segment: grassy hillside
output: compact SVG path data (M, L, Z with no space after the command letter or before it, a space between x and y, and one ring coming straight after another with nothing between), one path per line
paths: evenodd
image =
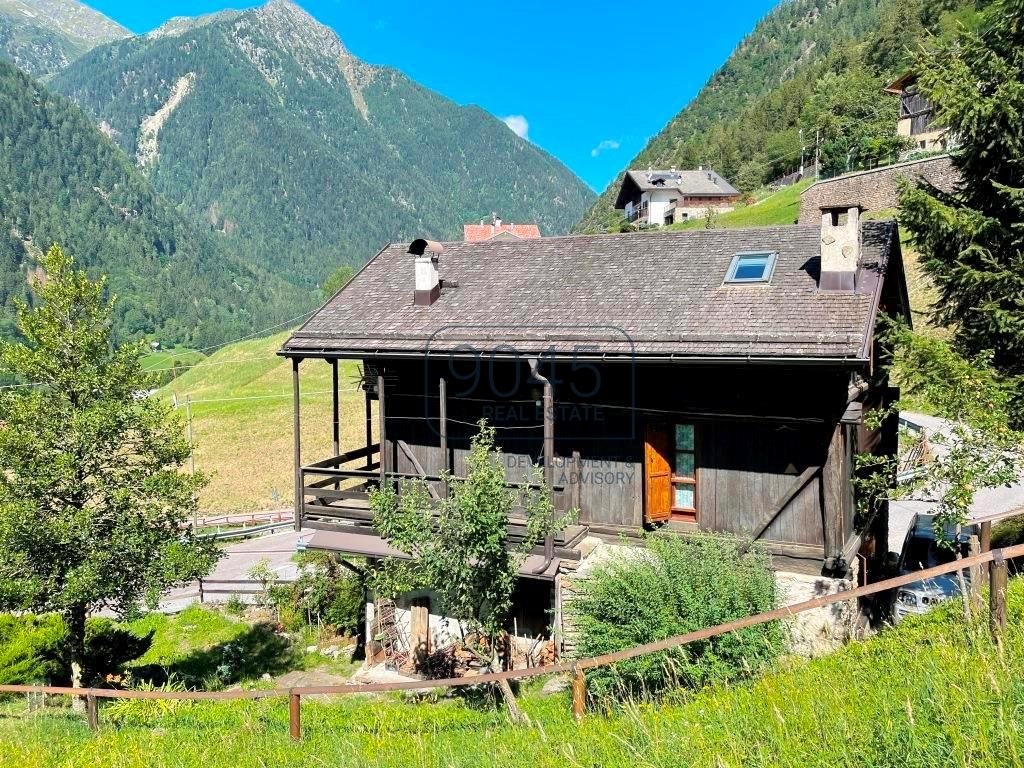
M199 497L203 511L228 512L291 506L293 490L292 441L292 391L290 362L275 355L287 336L287 332L270 337L240 342L224 347L187 370L160 391L160 397L176 398L183 418L186 413L185 400L190 397L197 469L211 475L211 483ZM331 369L325 362L308 360L301 365L303 461L311 461L329 456L331 448ZM343 363L340 372L342 395L342 451L362 446L365 441L363 393L355 389L356 365ZM159 367L167 370L171 362Z
M785 225L793 224L798 220L801 193L813 183L813 179L807 179L766 196L749 205L739 207L729 212L713 217L713 227L734 228ZM704 227L706 223L701 219L693 219L671 225L668 229L691 229Z
M757 682L731 687L712 687L661 705L639 704L606 714L592 713L578 727L570 717L568 692L543 697L534 685L522 697L523 708L535 722L532 728L510 726L503 712L473 699L454 698L414 704L395 697L303 701L304 740L296 745L288 741L287 704L281 700L240 703L169 704L151 701L108 705L101 710L102 731L93 736L80 717L62 713L26 714L24 700L9 703L0 724L0 763L24 768L165 766L206 768L272 766L516 766L575 768L711 766L830 768L836 767L1024 766L1024 583L1016 579L1010 584L1010 626L1002 646L995 648L983 623L965 626L957 600L872 639L812 661L791 660Z

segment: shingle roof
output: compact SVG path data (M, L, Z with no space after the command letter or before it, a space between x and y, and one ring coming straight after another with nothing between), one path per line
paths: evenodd
M855 292L821 292L816 287L821 254L819 228L797 226L561 237L445 244L438 267L445 284L439 299L431 306L413 306L414 264L405 244L388 245L284 344L283 354L420 354L468 345L485 352L509 345L524 353L553 349L563 353L652 356L764 358L790 357L863 359L874 320L883 275L892 252L899 252L894 222L864 222L861 263ZM722 284L734 254L752 250L777 251L776 265L770 284Z
M541 234L537 224L503 224L464 224L464 241L469 242L483 241L496 237L508 236L522 239L531 238L540 238Z
M625 172L616 203L616 208L622 208L627 200L636 194L633 190L643 191L665 189L677 191L683 195L706 196L733 196L741 193L712 169L699 169L697 170L629 170Z

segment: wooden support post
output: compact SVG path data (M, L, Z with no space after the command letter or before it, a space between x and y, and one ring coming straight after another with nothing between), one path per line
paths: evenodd
M301 730L301 697L299 693L289 692L289 724L290 736L293 741L299 741L302 735Z
M976 613L982 609L982 599L981 588L982 570L981 566L973 566L969 568L970 583L969 589L972 607ZM974 535L969 536L969 555L974 556L981 553L979 536Z
M97 697L90 691L86 696L86 708L88 725L91 730L96 731L99 729L99 719Z
M204 590L203 579L200 577L198 580L198 584L199 600L201 604L204 603Z
M372 426L372 401L368 390L365 394L365 447L368 448L373 445ZM372 466L372 455L368 454L366 458L366 469L369 470Z
M384 375L379 375L377 379L378 401L379 430L380 452L380 465L379 469L380 477L380 486L382 490L385 486L387 481L386 477L388 469L387 464L386 433L385 383Z
M333 358L330 362L332 370L332 433L334 456L338 456L341 454L340 447L340 414L339 391L339 379L338 360Z
M586 684L583 669L575 668L572 684L572 707L573 715L577 723L581 722L584 716L585 711L586 693Z
M553 388L549 380L544 379L543 390L543 425L544 459L543 474L545 483L552 502L552 518L557 514L553 502L554 437L554 427ZM546 563L550 563L554 556L554 535L550 533L545 537L544 546L544 558Z
M450 470L448 448L447 415L447 390L445 377L439 378L439 432L440 448L443 466L442 476ZM449 484L446 478L443 482L443 496L447 499L449 492Z
M991 541L992 525L991 520L980 524L980 552L985 553L991 551ZM981 579L987 578L990 570L988 562L981 566Z
M994 638L998 640L1006 627L1007 621L1007 615L1006 596L1008 575L1007 570L1007 563L1000 549L995 554L990 566L990 627Z
M572 451L572 471L575 475L567 480L571 483L572 491L572 495L571 507L576 509L582 512L582 480L583 474L581 454L579 450Z
M294 479L295 485L293 518L295 531L301 531L302 525L304 496L303 485L303 476L301 464L300 403L299 369L301 358L292 358L293 376L293 441Z
M844 505L843 498L846 480L845 471L845 452L843 426L840 422L833 428L825 463L822 468L821 490L823 514L824 554L827 559L841 555L844 543L842 534Z

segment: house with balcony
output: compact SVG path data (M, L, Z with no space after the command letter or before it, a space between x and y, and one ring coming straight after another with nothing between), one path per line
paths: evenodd
M948 148L949 140L947 128L937 123L933 104L918 92L916 87L917 75L912 72L908 72L884 88L884 92L898 97L900 105L897 127L897 134L912 140L915 151L944 151Z
M742 195L731 184L711 169L680 170L673 167L668 170L627 170L623 176L614 208L623 210L627 221L639 226L661 226L704 216L708 208L719 214L732 210Z
M797 599L870 581L881 571L887 531L884 508L868 516L855 505L854 457L858 452L895 453L896 420L870 429L864 414L891 402L897 394L888 382L888 356L875 334L881 316L910 318L897 224L887 221L862 221L856 206L824 209L817 225L434 243L423 240L387 246L286 341L279 354L291 360L294 386L295 526L307 547L366 558L409 557L378 534L367 497L372 488L420 477L436 499L446 492L444 474L460 477L480 418L495 426L510 487L531 482L531 467L542 467L556 512L579 509L576 521L538 545L521 564L515 623L521 632L548 634L566 651L565 586L596 551L630 542L641 547L645 531L720 532L756 541L770 553L785 595ZM302 420L302 374L317 365L333 370L333 409L330 421ZM355 360L364 404L353 414L339 409L339 364ZM302 462L303 440L331 433L333 454L312 462ZM358 422L359 444L342 445L340 424ZM522 541L525 520L508 519L508 542Z

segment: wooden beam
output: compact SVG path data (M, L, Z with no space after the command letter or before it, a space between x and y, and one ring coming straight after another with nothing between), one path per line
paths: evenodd
M439 381L439 432L440 448L443 465L443 476L452 470L449 465L448 442L447 419L447 389L445 377L441 377ZM444 497L447 498L449 494L449 484L447 478L442 481Z
M999 549L989 566L990 578L990 627L994 638L998 641L1006 628L1007 622L1007 611L1006 596L1008 576L1007 565L1003 552Z
M302 358L292 358L293 398L293 440L294 462L294 476L295 490L293 519L294 523L294 530L299 531L302 527L303 484L301 459L300 410L300 397L299 368Z
M380 486L383 490L387 481L388 464L387 459L386 428L385 385L385 380L383 375L377 376L378 402L378 407L380 443L381 448L379 473L380 481Z
M396 443L412 464L415 470L426 480L427 474L425 470L414 454L410 446L403 440L398 440ZM439 500L440 496L430 482L426 482L426 486L428 491L434 500Z
M842 530L844 482L845 454L843 430L843 424L836 424L833 429L827 452L827 457L822 469L821 495L823 522L823 537L824 553L826 558L841 556L843 551Z
M799 474L794 481L754 527L750 534L751 543L759 539L790 503L808 484L821 470L821 466L811 465ZM749 545L744 544L740 546L741 552L745 552Z
M365 444L367 448L374 446L372 430L372 401L368 390L365 394ZM372 462L372 454L368 452L367 457L366 468L369 469Z
M334 456L340 455L340 414L339 391L339 380L338 361L335 357L330 360L332 370L332 435Z
M556 515L553 504L553 470L554 448L554 427L553 388L550 380L544 379L543 390L543 429L544 451L544 481L548 492L551 496L552 506L552 516ZM545 560L550 561L554 555L554 536L550 534L545 538L544 551Z

